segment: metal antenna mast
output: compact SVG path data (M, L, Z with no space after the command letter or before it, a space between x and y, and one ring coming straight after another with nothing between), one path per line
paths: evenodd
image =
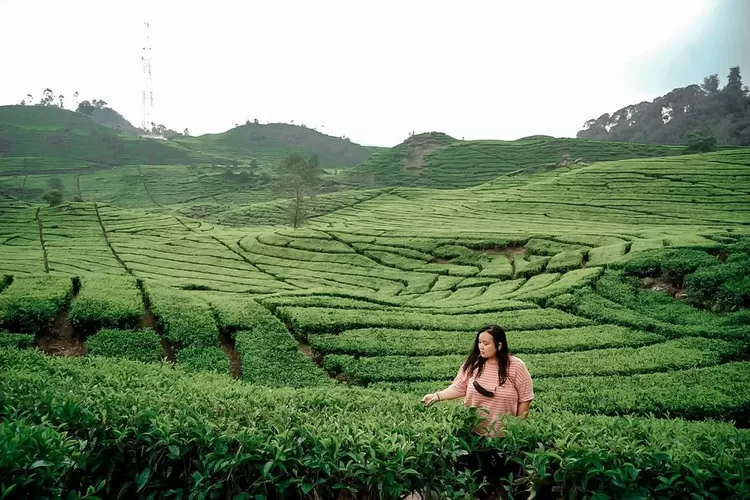
M142 113L141 128L149 135L151 131L151 124L153 120L153 110L154 106L153 101L152 78L151 71L151 51L150 26L150 22L144 22L145 29L142 50L142 71L143 75L142 90Z

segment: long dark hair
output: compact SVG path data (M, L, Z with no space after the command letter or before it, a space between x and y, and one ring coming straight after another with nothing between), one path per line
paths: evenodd
M506 333L503 328L498 325L492 324L488 324L479 329L476 335L473 347L466 360L463 366L463 370L472 373L476 370L476 377L480 376L487 360L481 356L478 344L481 333L486 332L492 335L497 350L496 355L498 362L498 378L500 386L504 385L507 379L508 371L508 367L510 363L508 346ZM497 346L502 343L501 347Z

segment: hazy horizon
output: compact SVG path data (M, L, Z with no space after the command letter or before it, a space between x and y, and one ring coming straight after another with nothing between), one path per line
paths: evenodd
M730 65L750 71L750 37L741 25L750 17L750 3L739 0L632 1L609 4L588 0L571 3L526 2L522 5L501 5L497 2L467 2L458 7L446 2L373 3L321 2L204 2L187 6L170 0L153 5L141 0L120 5L107 16L98 1L74 0L63 3L39 0L0 0L0 45L19 49L2 54L6 78L0 86L0 104L17 104L31 92L37 103L44 87L66 95L66 109L75 108L73 93L78 90L81 99L101 98L137 127L141 121L141 51L144 20L152 25L152 64L155 107L154 120L180 132L187 127L192 135L222 132L247 120L304 124L328 135L347 136L356 144L394 146L413 132L441 131L460 139L514 139L530 135L574 136L587 119L661 95L717 72L724 83Z

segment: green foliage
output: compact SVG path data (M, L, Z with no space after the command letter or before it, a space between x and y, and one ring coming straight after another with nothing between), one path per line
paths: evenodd
M608 142L545 137L521 139L516 141L483 140L479 141L458 141L444 134L434 133L430 134L419 134L388 150L377 152L346 173L346 181L358 186L414 186L448 188L462 188L481 185L502 176L503 181L510 178L515 182L523 182L517 173L532 173L536 170L557 169L560 158L566 155L575 160L582 159L587 162L608 161L630 158L656 157L676 155L682 153L678 147L637 145Z
M747 427L750 407L750 390L746 380L750 373L750 362L734 362L716 366L689 369L663 373L611 376L553 378L535 380L535 391L539 391L535 403L545 410L563 410L586 414L633 415L646 416L651 415L667 418L679 417L697 420L707 419L734 420L742 427Z
M259 326L250 331L240 331L234 335L236 347L242 364L242 378L250 383L278 387L308 387L324 385L329 385L331 381L322 370L317 367L298 350L297 343L279 321L273 326Z
M275 169L276 178L274 188L280 195L289 195L293 197L290 213L290 221L295 228L302 224L307 216L303 204L304 196L313 194L320 183L320 170L310 164L300 154L294 153L287 156Z
M276 328L280 323L267 309L252 299L245 297L208 296L207 299L211 307L215 312L220 328L226 333L230 334L242 330L251 330L256 328L267 330Z
M691 303L701 306L708 304L712 310L725 311L732 311L741 308L750 308L750 254L737 252L729 256L725 263L716 263L708 267L698 269L685 278L685 291Z
M88 335L103 329L114 329L129 330L137 327L144 312L141 294L137 287L136 278L126 277L87 276L82 278L80 291L71 304L69 315L73 327L84 335Z
M58 313L65 306L72 296L73 290L73 282L70 277L43 275L16 278L13 282L0 296L0 302L1 324L5 329L16 332L35 334L48 331Z
M330 388L288 390L240 385L223 376L204 374L190 376L164 366L95 358L57 359L26 351L0 350L0 416L11 422L26 414L30 425L42 425L44 421L53 421L72 439L86 441L80 475L68 476L49 470L64 490L106 483L100 497L162 495L168 490L187 496L210 496L217 491L230 497L241 492L254 496L278 498L314 494L321 498L342 498L352 493L394 498L423 487L442 492L466 492L467 482L455 466L471 445L471 430L475 422L469 410L453 404L427 411L413 397L392 395L385 399L378 393ZM28 480L45 471L24 469L20 480ZM30 457L35 449L24 446L15 450ZM56 457L56 462L65 463L64 457Z
M580 377L590 375L608 375L644 373L715 365L728 359L740 357L747 350L745 345L716 340L704 339L698 347L694 339L679 339L643 347L608 349L578 352L565 352L550 354L526 354L522 358L535 378ZM334 354L325 357L324 366L331 371L344 374L351 380L364 384L382 381L409 381L444 380L456 375L467 355L425 356L384 356L355 358L351 356Z
M450 315L415 312L381 311L365 311L341 309L279 307L276 312L286 322L291 323L297 333L316 334L337 333L344 330L369 327L386 327L410 329L436 329L465 331L470 328L479 328L482 324L497 323L509 330L533 329L582 326L592 323L588 320L553 309L521 309L502 312L478 314L460 314Z
M218 346L218 330L211 310L207 303L189 292L180 292L166 288L147 284L145 289L152 310L167 339L179 348L186 347L206 348Z
M670 281L677 282L682 282L685 276L700 268L711 266L717 262L717 258L700 250L684 248L669 248L665 249L654 249L636 253L621 264L622 269L626 274L643 277L648 276L654 277L661 276Z
M47 191L42 195L42 199L51 207L57 206L61 204L63 200L63 194L60 190L52 189Z
M22 419L8 421L4 419L0 421L0 470L2 474L0 480L0 497L8 498L77 498L76 495L91 494L102 488L104 481L80 491L81 485L75 483L78 471L86 466L86 442L59 430L50 422L28 422Z
M709 128L698 128L687 133L687 139L685 149L685 154L698 153L706 153L716 151L717 147L717 143L716 138Z
M88 355L127 359L144 362L152 362L159 361L162 357L161 341L158 335L150 329L136 331L128 330L103 329L86 340L85 347Z
M316 352L323 354L345 354L363 356L405 355L410 356L432 356L468 353L476 337L476 332L472 331L402 330L390 328L367 328L344 331L337 335L316 335L309 338L310 344ZM658 342L664 339L661 335L631 330L623 327L608 325L596 325L573 328L507 332L509 349L515 353L547 353L573 351L585 351L613 347L638 347Z
M581 268L583 264L584 256L582 250L572 250L555 254L549 261L546 270L548 272L563 272Z
M230 370L230 364L227 356L221 348L216 346L204 347L189 346L180 349L177 354L177 365L190 372L209 372L221 374L228 374Z
M722 144L746 146L750 144L750 136L747 132L748 109L746 96L738 67L732 67L729 72L727 83L723 89L719 90L719 80L716 74L705 77L701 85L695 84L675 89L649 102L628 105L611 114L605 113L595 119L588 120L577 134L578 138L621 141L627 141L634 146L645 144L683 144L688 135L688 147L685 152L715 151L716 143L715 135ZM690 133L699 124L703 139L697 141L697 148L691 148Z
M0 348L4 348L27 349L33 347L35 342L34 335L29 334L9 333L4 331L0 331Z
M50 190L56 190L61 192L61 194L64 190L64 188L63 181L58 177L50 177L48 180L47 184Z
M565 497L608 498L743 498L746 494L746 480L750 434L731 426L712 423L696 423L687 425L681 421L627 418L595 417L561 413L538 413L531 416L528 422L510 418L504 424L504 438L492 441L499 453L522 466L524 471L515 487L519 490L531 489L541 495L565 492ZM663 447L663 442L670 442L670 447Z

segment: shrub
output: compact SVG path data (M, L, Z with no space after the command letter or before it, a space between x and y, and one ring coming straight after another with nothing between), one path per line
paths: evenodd
M428 411L412 397L332 388L267 390L211 374L183 374L180 370L128 361L91 358L53 359L28 351L0 351L0 415L13 422L20 415L31 415L34 426L52 420L73 439L87 440L87 458L76 476L55 475L58 485L65 490L106 483L100 497L160 496L168 489L181 496L210 497L217 492L229 497L242 493L261 498L283 498L316 495L320 498L351 498L351 494L396 498L420 488L460 493L468 480L456 470L455 463L469 450L474 419L470 410L457 405L445 405ZM34 477L34 470L25 469L23 480ZM23 447L22 451L31 456L33 449Z
M235 342L242 366L242 379L252 383L277 387L283 386L294 387L307 387L331 384L331 379L298 349L297 343L279 321L277 327L259 326L250 331L240 331L235 334Z
M85 341L85 347L88 355L103 356L107 357L128 359L137 361L148 362L159 361L162 357L162 350L160 337L151 329L139 331L130 331L110 329L103 329Z
M622 269L626 274L643 277L649 276L654 277L661 276L672 282L682 283L685 276L700 268L711 266L717 262L716 258L700 250L680 248L662 249L648 250L634 254L622 264Z
M100 497L160 496L169 489L177 496L201 497L246 495L268 498L301 497L335 498L368 497L397 498L419 489L441 492L448 498L471 498L477 487L461 471L460 459L472 448L483 447L523 466L514 492L532 487L539 497L566 496L624 498L742 498L750 470L750 432L723 423L580 415L564 412L532 411L528 421L506 417L503 439L479 440L471 436L475 413L459 403L444 403L425 409L417 396L360 389L318 388L269 390L210 374L190 375L158 365L92 358L52 358L33 351L0 350L0 439L2 482L15 484L19 496L38 495L53 496L89 488ZM623 379L615 384L624 396L633 389L641 396L653 391L673 404L709 406L717 397L706 401L684 396L694 383L706 381L723 390L720 384L734 381L726 393L746 386L747 370L735 365L693 371L692 375L662 389L664 373ZM587 378L575 388L603 408L611 389L603 383L592 388L594 378ZM42 455L49 465L31 467ZM597 390L605 393L605 402L596 398ZM623 403L642 403L638 398L628 398ZM648 377L655 379L645 387L639 385ZM540 396L554 395L554 391L542 391ZM668 391L677 389L677 397L670 397Z
M176 347L218 347L218 331L213 314L208 304L195 295L163 287L147 285L146 291L151 308L167 339L171 341Z
M30 334L9 333L4 331L0 331L0 348L8 348L25 349L33 347L35 342L34 336Z
M742 307L750 307L750 256L743 253L737 253L731 255L725 263L716 264L709 267L697 270L685 279L685 291L691 303L698 305L708 305L712 309L720 311L729 311L736 310Z
M23 420L0 421L0 471L2 471L0 482L0 495L9 498L61 498L65 495L69 498L77 498L79 493L94 493L98 488L92 485L82 491L78 490L81 485L74 484L77 470L86 467L86 442L70 436L65 431L58 431L52 423L47 422L31 423Z
M220 347L201 347L191 346L180 349L177 354L177 359L178 365L191 372L210 372L222 374L230 374L230 364L226 354Z
M13 282L0 296L0 309L2 324L6 329L16 332L36 334L50 329L56 316L69 300L73 292L73 282L70 277L43 275L16 278Z
M81 279L81 290L72 302L69 317L73 326L83 334L87 336L104 328L125 330L136 329L144 312L142 298L135 279L130 277L117 277L109 276L91 277L87 276Z
M717 141L711 130L707 128L698 128L687 133L686 145L684 150L685 154L714 152L717 148Z
M61 191L54 189L46 191L42 196L42 199L51 207L53 207L61 204L63 200L63 194Z

